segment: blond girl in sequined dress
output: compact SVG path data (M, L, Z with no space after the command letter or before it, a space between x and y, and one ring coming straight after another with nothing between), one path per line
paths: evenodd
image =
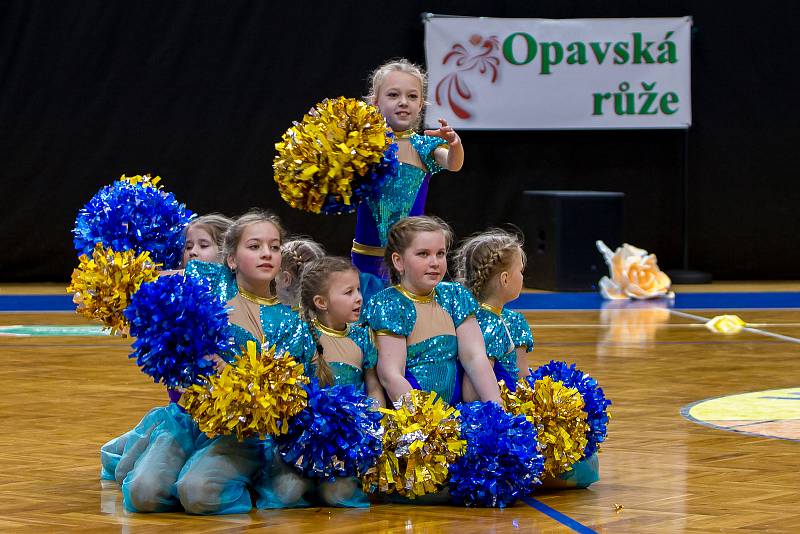
M387 280L387 273L382 264L389 228L405 216L423 215L431 176L445 169L454 172L460 170L464 161L464 150L460 138L444 119L440 119L440 129L425 130L424 135L416 132L420 124L425 101L427 78L422 68L403 58L387 62L376 69L370 77L370 93L365 99L380 110L394 134L398 147L399 170L395 176L390 176L376 196L367 199L359 205L352 254L353 264L362 272ZM371 297L371 291L365 291L365 301Z

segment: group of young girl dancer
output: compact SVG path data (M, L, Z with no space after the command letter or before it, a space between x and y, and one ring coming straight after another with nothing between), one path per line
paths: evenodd
M424 104L425 77L420 68L404 60L388 62L373 73L370 101L378 107L395 133L400 163L398 172L375 197L364 201L359 207L351 260L327 256L321 244L306 238L286 240L285 228L273 214L255 209L233 220L216 214L194 219L185 230L184 274L209 280L213 291L228 304L229 336L242 348L248 340L291 353L321 385L353 384L373 399L376 406L390 407L413 389L434 392L450 405L477 400L500 403L499 379L512 389L520 376L527 374L526 353L533 349L533 338L525 317L504 307L521 293L525 257L519 236L498 229L467 238L452 256L454 282L445 281L453 235L445 221L422 215L431 174L443 169L458 171L465 155L458 135L442 120L440 129L414 133ZM182 509L193 514L245 513L253 508L306 507L314 501L337 506L369 506L369 501L355 480L317 481L307 480L279 460L271 439L250 438L240 442L233 436L207 437L177 404L181 391L169 390L171 404L151 410L134 429L102 446L103 478L115 480L121 485L125 509L140 512L159 512ZM208 355L220 367L231 363L227 355Z

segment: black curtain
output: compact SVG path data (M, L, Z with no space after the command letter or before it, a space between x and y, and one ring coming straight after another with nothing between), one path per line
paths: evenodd
M346 255L354 224L353 216L321 217L289 209L279 197L270 172L274 146L283 131L316 101L335 95L365 95L367 73L386 59L401 56L424 63L422 13L543 18L693 16L693 125L690 136L691 203L690 224L692 267L711 271L718 278L796 278L800 247L795 246L800 188L795 183L800 135L794 103L798 89L793 73L800 48L794 32L800 19L793 2L736 3L637 1L520 1L271 3L263 1L53 2L22 0L0 3L0 282L66 280L76 263L70 232L77 210L101 187L126 174L153 173L196 213L220 211L233 216L252 206L269 207L281 216L292 233L312 235L334 253ZM467 162L461 173L435 176L427 209L451 222L460 236L513 219L512 203L523 189L594 189L626 192L625 240L657 253L662 267L681 266L681 176L684 134L679 131L462 132Z

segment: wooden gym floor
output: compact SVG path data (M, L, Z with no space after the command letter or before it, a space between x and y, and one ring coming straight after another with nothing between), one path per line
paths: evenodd
M460 534L518 532L791 532L800 530L800 303L792 309L677 310L654 306L615 309L527 311L537 343L529 361L533 367L555 358L573 362L596 377L613 404L608 437L600 456L601 480L588 489L543 493L505 510L373 504L371 510L321 509L252 512L248 515L196 517L180 514L128 514L123 509L117 484L98 481L100 445L132 427L149 408L166 403L165 391L148 380L127 357L130 342L112 337L47 337L0 335L0 421L0 532L157 532L168 531L219 532L452 532ZM0 325L87 325L74 313L22 312L0 312ZM713 334L702 326L704 319L725 313L736 313L754 327L735 335ZM677 293L695 291L800 291L799 283L747 285L733 284L677 289ZM0 294L45 294L61 290L59 286L1 286ZM707 399L768 390L780 391L701 403Z

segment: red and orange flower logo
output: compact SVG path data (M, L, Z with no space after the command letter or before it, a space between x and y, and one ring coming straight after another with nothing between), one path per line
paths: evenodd
M500 46L497 36L491 36L485 39L476 33L469 38L469 48L459 43L455 44L445 56L442 63L446 65L452 61L452 65L457 69L447 75L436 85L435 96L436 104L442 106L445 101L456 116L462 119L468 119L473 115L466 109L465 102L473 99L473 94L465 80L466 74L474 70L481 76L491 75L491 84L496 82L499 74L500 58L499 54Z

